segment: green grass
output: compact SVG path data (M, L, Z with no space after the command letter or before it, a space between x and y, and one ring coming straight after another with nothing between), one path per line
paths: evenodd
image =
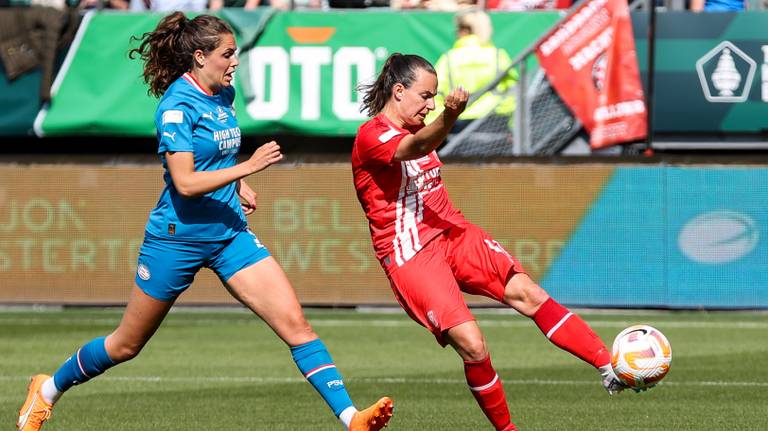
M673 367L663 383L644 394L624 393L610 398L601 387L595 370L549 344L531 322L516 315L478 312L497 370L503 378L512 415L521 430L768 430L768 336L768 313L716 313L581 313L608 343L624 327L632 323L650 323L665 332L673 347ZM110 370L106 374L63 395L45 431L132 430L338 430L342 428L310 386L302 380L285 347L265 325L245 312L181 310L172 313L138 358ZM307 310L308 318L329 348L358 407L364 407L386 393L395 399L396 411L389 430L492 430L466 387L459 357L450 349L440 349L429 333L399 313L389 314ZM121 310L76 309L61 311L8 310L0 312L0 424L0 429L10 429L24 396L28 375L41 372L52 373L80 344L111 331L119 321Z

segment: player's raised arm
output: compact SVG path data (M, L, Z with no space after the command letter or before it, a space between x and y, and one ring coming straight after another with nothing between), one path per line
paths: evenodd
M375 138L381 145L372 143L359 147L358 156L364 159L371 158L386 162L418 159L433 152L444 140L467 104L468 92L460 87L450 92L445 101L446 108L437 119L428 126L424 126L425 119L429 113L435 110L435 97L437 93L437 77L434 67L421 56L395 53L388 58L383 67L382 71L373 83L361 85L359 90L363 92L363 109L369 116L381 119L382 130Z
M451 91L445 99L445 108L441 114L431 123L415 133L405 137L400 142L394 156L394 160L410 160L422 157L432 152L443 142L454 125L457 119L466 107L469 94L464 88L460 87ZM434 101L432 101L432 107L430 110L434 109Z

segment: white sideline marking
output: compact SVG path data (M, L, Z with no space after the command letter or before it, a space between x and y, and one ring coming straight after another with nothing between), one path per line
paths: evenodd
M671 328L694 329L768 329L768 322L725 321L719 322L689 321L669 321L649 319L653 325L657 326L661 329ZM418 327L416 323L403 319L327 319L309 315L308 319L313 327ZM58 318L46 319L27 316L11 317L0 317L0 324L8 324L29 326L55 324L59 325L70 324L115 325L119 322L121 316L117 314L111 318ZM254 316L253 318L233 319L204 319L184 320L166 319L163 326L200 326L223 325L264 325ZM488 320L480 318L478 321L481 327L500 327L504 328L535 327L531 320L516 318L510 321L498 320ZM644 318L640 315L638 319L630 321L600 320L587 319L587 323L592 327L605 328L623 328L636 323Z
M205 377L201 376L177 377L145 376L126 377L112 376L100 376L97 381L157 383L240 383L263 384L288 383L307 383L303 376L295 377L268 377L246 376L238 377L216 376ZM346 377L345 381L375 384L406 384L410 385L419 384L457 385L466 386L466 379L431 379L409 378L362 378ZM700 387L704 386L725 387L768 387L768 382L714 381L696 381L674 382L661 382L658 386ZM506 379L504 384L531 385L551 385L594 386L599 387L601 383L597 380L580 380ZM0 381L28 381L30 376L0 376Z

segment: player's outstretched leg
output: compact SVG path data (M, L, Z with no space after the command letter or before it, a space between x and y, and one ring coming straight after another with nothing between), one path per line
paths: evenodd
M40 374L32 377L28 387L28 392L27 397L19 412L19 417L17 423L17 428L22 431L35 431L40 430L43 424L51 415L53 403L45 400L41 393L41 388L44 382L51 378L48 375Z
M349 427L349 431L378 431L386 427L393 414L393 401L388 397L383 397L374 404L367 408L356 413L353 417Z
M533 317L535 323L551 342L562 349L567 351L593 366L600 372L604 388L612 395L619 392L625 388L616 377L611 367L610 354L604 343L585 321L550 297L540 307Z
M357 411L347 391L342 378L323 342L319 338L290 348L292 356L297 366L302 373L326 402L333 412L349 430L359 431L378 430L387 424L392 415L392 400L386 397L381 399L377 403L361 412Z

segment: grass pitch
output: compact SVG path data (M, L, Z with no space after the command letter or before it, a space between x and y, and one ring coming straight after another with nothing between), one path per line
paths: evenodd
M521 430L767 430L768 426L768 314L744 312L678 312L580 313L609 345L620 330L633 323L648 323L663 331L673 346L673 360L670 373L659 386L639 395L629 391L610 398L600 386L597 371L548 343L532 322L515 314L476 312L487 338L495 367L504 381L512 416ZM290 358L289 351L265 324L243 311L206 311L182 309L173 311L140 356L63 395L44 431L132 430L342 430L341 426L309 384L304 381ZM306 310L309 319L330 350L359 409L385 394L395 398L396 408L389 430L492 430L466 387L460 359L451 349L440 349L430 334L399 312L393 313ZM28 375L41 372L52 373L77 347L95 337L109 333L118 323L122 309L78 309L38 311L9 309L0 313L0 429L11 429L25 394Z

